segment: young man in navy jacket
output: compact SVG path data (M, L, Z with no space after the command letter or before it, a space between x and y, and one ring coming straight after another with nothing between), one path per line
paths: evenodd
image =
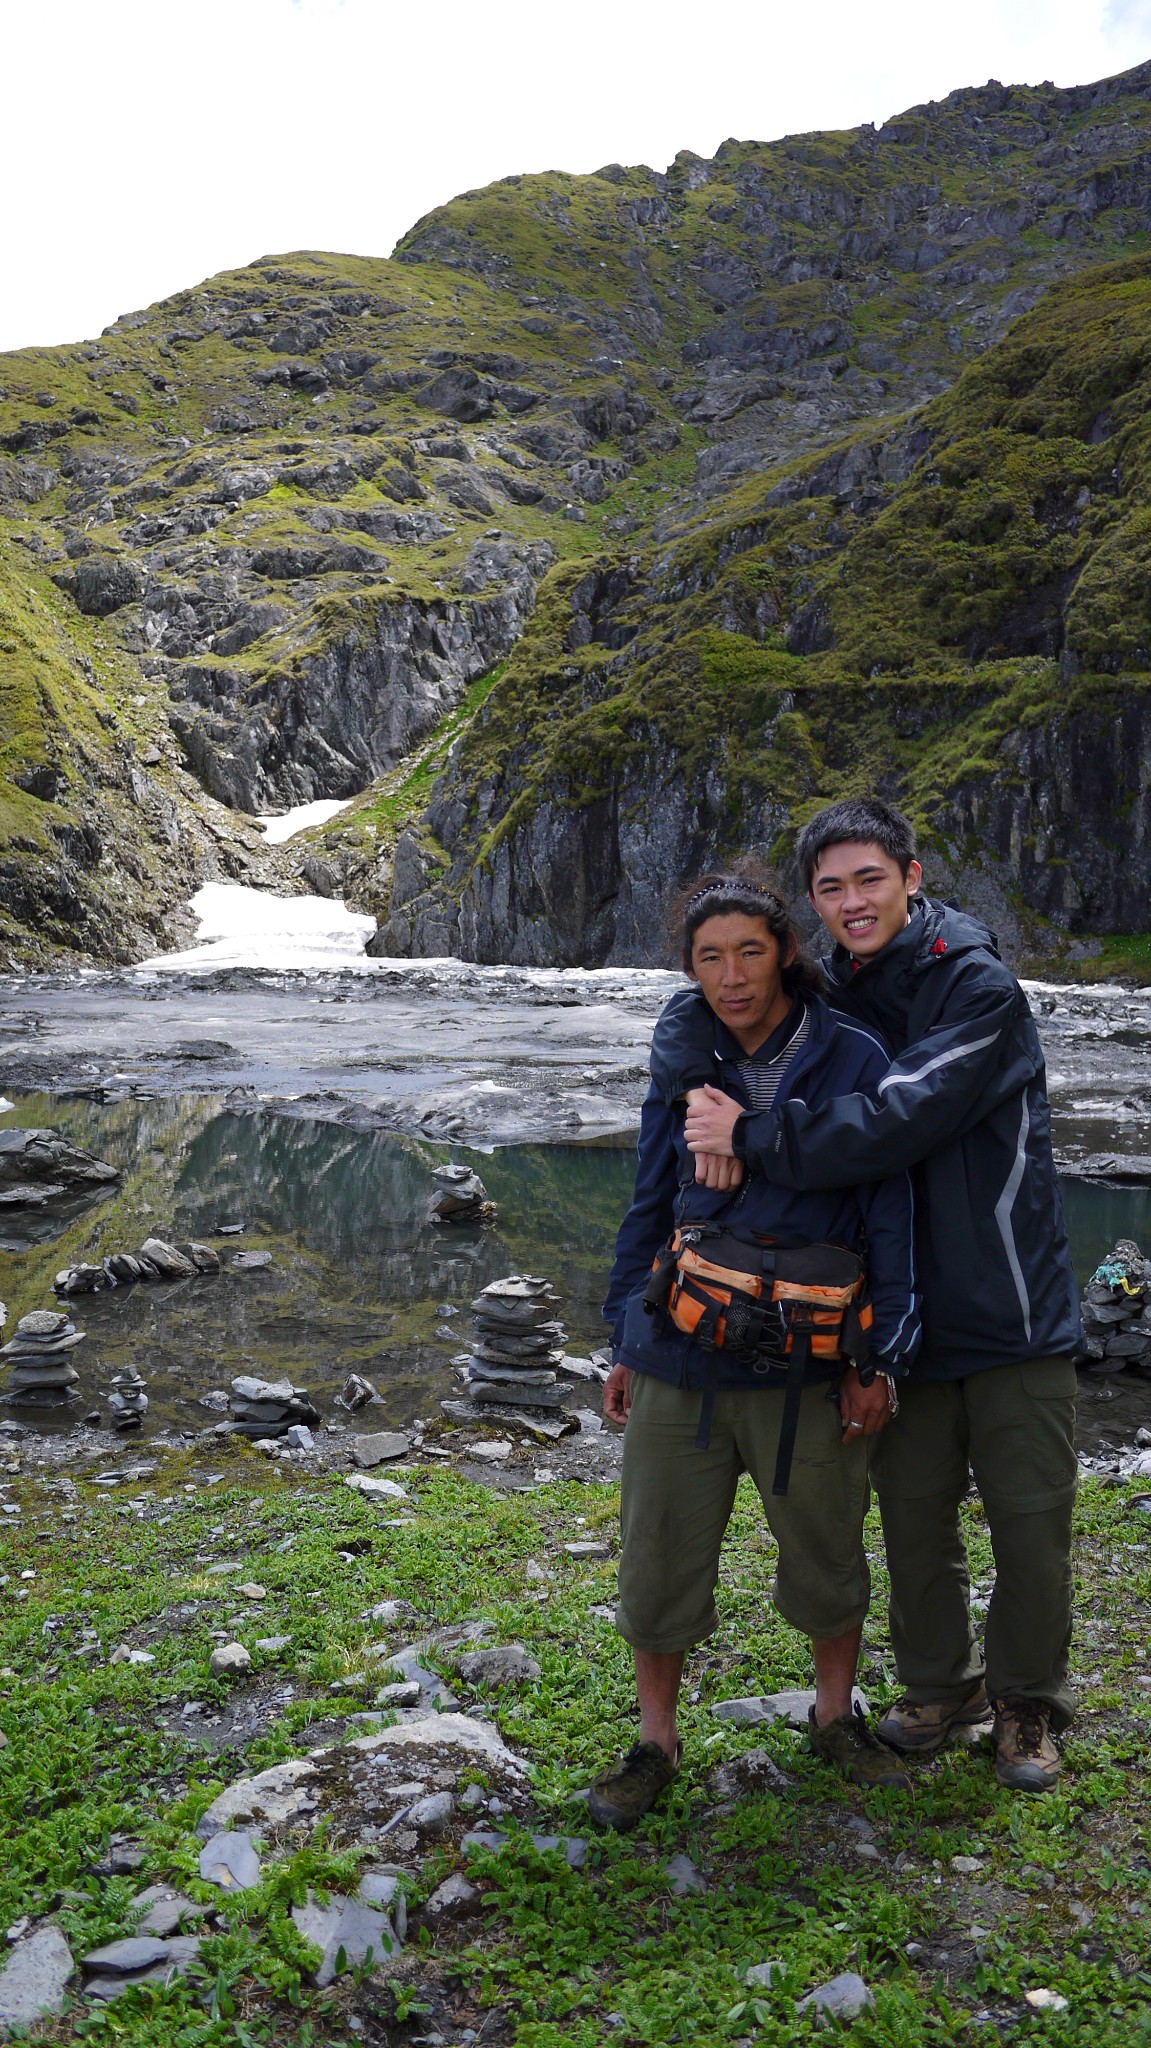
M613 1335L613 1369L604 1390L605 1413L625 1425L617 1627L633 1649L640 1714L639 1739L617 1768L601 1772L589 1791L590 1815L603 1826L632 1827L675 1775L680 1755L676 1713L685 1655L717 1627L715 1595L723 1539L742 1472L756 1484L779 1552L772 1598L784 1619L811 1639L817 1689L808 1724L810 1747L860 1785L906 1786L906 1777L851 1701L871 1583L862 1532L868 1501L867 1449L896 1409L895 1386L919 1346L919 1309L913 1264L913 1203L907 1175L832 1191L792 1192L750 1171L736 1190L700 1185L684 1137L684 1103L666 1104L653 1088L642 1112L634 1197L621 1227L604 1312ZM737 1112L798 1094L814 1104L879 1082L889 1062L873 1033L832 1015L779 895L746 876L711 876L689 893L683 912L682 962L703 993L715 1074ZM796 1255L813 1286L847 1285L846 1309L865 1237L872 1323L869 1355L860 1325L845 1344L842 1325L821 1351L774 1290L797 1277ZM685 1244L713 1281L724 1272L757 1276L751 1295L731 1295L721 1318L705 1277L687 1310L673 1291L699 1268L681 1268Z
M656 1029L652 1078L667 1100L688 1093L686 1140L708 1185L728 1186L746 1161L782 1187L829 1188L912 1168L917 1197L917 1243L924 1326L923 1351L897 1417L873 1447L872 1476L880 1501L892 1587L891 1629L903 1694L879 1723L879 1734L905 1753L932 1753L958 1728L994 1715L997 1776L1008 1787L1040 1792L1056 1784L1061 1760L1054 1736L1070 1722L1071 1520L1077 1470L1073 1438L1078 1305L1052 1151L1043 1054L1025 996L985 928L960 912L921 899L913 831L903 815L876 800L854 800L821 812L799 835L797 861L813 905L837 943L826 968L836 1008L883 1033L895 1061L878 1085L815 1107L794 1096L767 1115L737 1113L714 1086L705 1018L692 991L673 998ZM982 1646L973 1633L959 1507L972 1473L983 1497L997 1568Z

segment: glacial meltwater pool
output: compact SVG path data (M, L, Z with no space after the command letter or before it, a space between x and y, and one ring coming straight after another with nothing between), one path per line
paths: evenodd
M79 1397L67 1411L4 1409L45 1430L67 1429L99 1408L113 1372L133 1362L148 1381L150 1409L143 1434L160 1427L195 1433L216 1421L199 1397L245 1372L305 1385L326 1416L350 1371L371 1378L384 1400L356 1418L357 1428L410 1421L456 1390L451 1361L468 1329L468 1304L482 1285L513 1270L546 1274L559 1294L571 1351L582 1356L605 1340L599 1313L616 1229L630 1196L634 1156L631 1143L520 1144L485 1152L259 1111L235 1114L206 1094L97 1100L23 1093L0 1118L0 1126L51 1126L121 1170L112 1190L55 1211L0 1211L0 1297L8 1307L8 1329L31 1309L53 1305L53 1276L65 1265L137 1249L145 1237L205 1239L219 1251L226 1267L220 1276L102 1291L68 1304L86 1339L71 1356L80 1374ZM1067 1178L1064 1193L1077 1270L1083 1280L1118 1236L1130 1236L1151 1250L1151 1189ZM1151 1419L1151 1382L1124 1377L1082 1383L1081 1436L1085 1450L1129 1444L1138 1425ZM499 1211L493 1225L458 1229L428 1222L432 1168L452 1158L478 1169ZM235 1250L269 1251L272 1263L251 1272L229 1269ZM219 1225L237 1223L243 1232L219 1235Z

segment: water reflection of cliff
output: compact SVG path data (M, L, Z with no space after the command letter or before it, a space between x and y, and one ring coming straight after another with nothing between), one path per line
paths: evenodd
M382 1302L404 1304L429 1299L465 1300L474 1289L514 1267L545 1272L563 1296L570 1321L588 1338L601 1335L598 1316L615 1229L629 1198L634 1167L631 1150L566 1146L507 1148L488 1156L469 1155L500 1209L496 1226L478 1230L437 1226L427 1222L432 1166L449 1156L446 1148L376 1132L349 1132L330 1125L271 1117L222 1115L204 1126L189 1147L174 1194L178 1235L208 1235L217 1222L231 1216L245 1220L249 1237L273 1234L331 1258L357 1277L354 1290L371 1283Z
M599 1309L614 1230L631 1191L631 1153L579 1147L517 1148L475 1160L501 1210L494 1227L443 1228L427 1221L432 1167L450 1155L447 1148L394 1136L263 1115L232 1115L203 1097L95 1102L26 1095L9 1120L52 1125L121 1169L122 1182L102 1203L67 1221L53 1242L0 1258L0 1292L15 1316L50 1301L52 1277L61 1266L137 1247L148 1234L209 1238L227 1260L238 1246L270 1250L272 1265L255 1272L101 1292L77 1301L77 1318L88 1337L75 1356L82 1383L75 1414L92 1407L114 1371L132 1362L149 1378L153 1418L197 1429L208 1420L195 1398L243 1371L289 1377L314 1389L325 1411L349 1370L364 1372L378 1384L395 1421L423 1412L451 1386L449 1362L467 1330L467 1303L486 1282L515 1268L545 1272L557 1287L574 1345L586 1348L602 1338ZM218 1223L242 1219L243 1236L217 1237ZM438 1304L461 1311L445 1319Z

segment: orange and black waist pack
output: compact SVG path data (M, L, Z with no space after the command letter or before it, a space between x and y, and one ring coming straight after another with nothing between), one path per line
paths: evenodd
M700 1346L764 1374L786 1371L788 1384L774 1492L785 1493L798 1416L798 1405L809 1361L862 1365L867 1361L872 1316L862 1259L846 1248L826 1243L787 1246L713 1225L686 1224L676 1230L655 1261L642 1298L647 1312L662 1315ZM698 1442L707 1445L713 1387L705 1395Z
M788 1365L797 1344L803 1343L812 1359L866 1361L872 1316L861 1259L846 1248L829 1244L783 1246L712 1226L688 1225L678 1228L655 1262L642 1301L650 1312L664 1312L675 1326L706 1349L718 1350L764 1371Z

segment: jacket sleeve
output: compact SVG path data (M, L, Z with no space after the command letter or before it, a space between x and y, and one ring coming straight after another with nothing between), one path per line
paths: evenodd
M915 1259L915 1217L913 1187L908 1174L900 1174L878 1183L862 1186L857 1192L866 1230L868 1283L873 1315L871 1351L878 1370L898 1374L907 1372L921 1341L921 1306Z
M716 1082L714 1014L698 989L689 987L678 991L671 997L657 1021L651 1049L650 1064L651 1082L665 1103L674 1103L688 1088Z
M974 975L959 980L938 1024L907 1049L867 1091L844 1095L813 1109L796 1096L768 1112L744 1114L735 1127L732 1149L777 1184L805 1190L874 1181L906 1170L983 1118L992 1104L1024 1089L1043 1068L1035 1032L1019 1028L1022 1017L1029 1021L1024 999L1011 978L990 980Z
M671 1234L679 1175L674 1135L681 1114L664 1102L653 1086L642 1108L634 1195L618 1232L608 1292L601 1312L616 1339L627 1300L646 1280L656 1253Z

